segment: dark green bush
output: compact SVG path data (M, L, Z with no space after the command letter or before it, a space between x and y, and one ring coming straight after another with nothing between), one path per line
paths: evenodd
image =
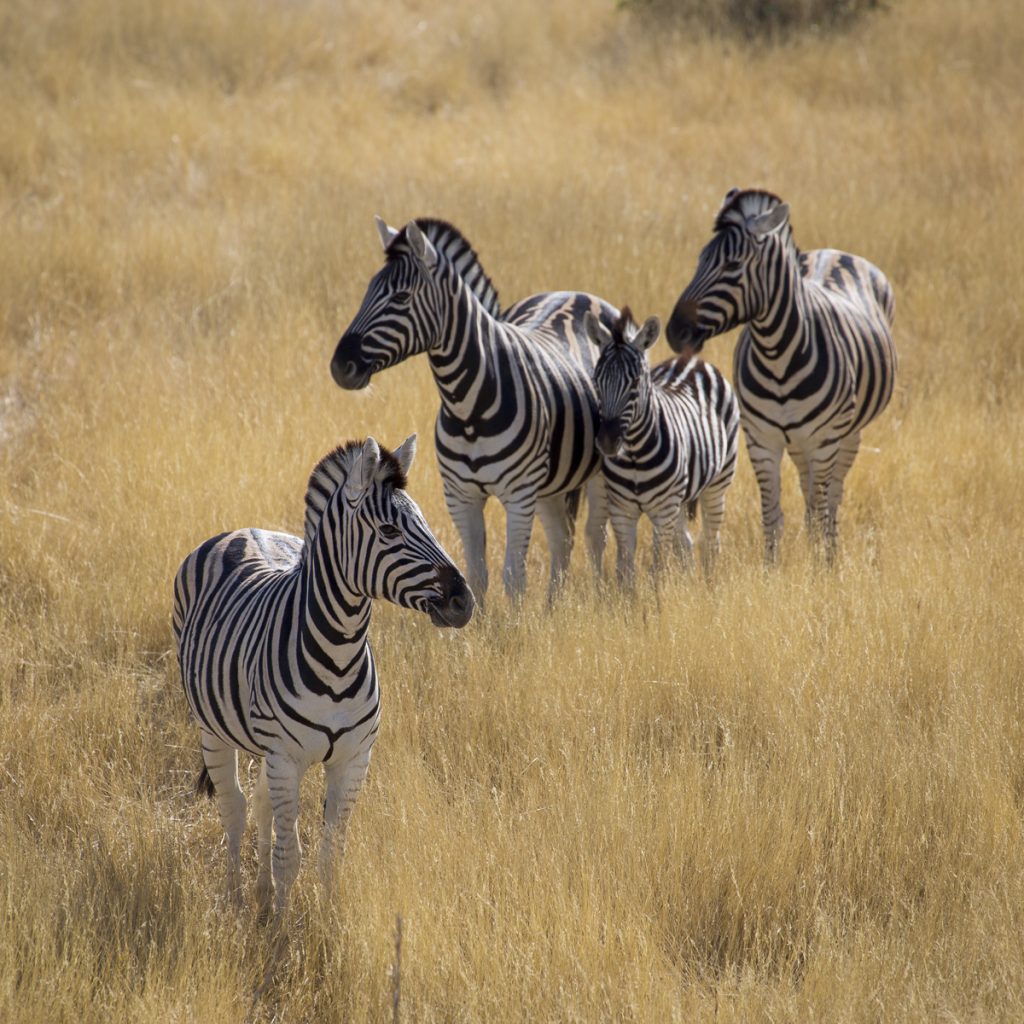
M804 31L821 31L844 27L867 11L882 9L886 6L883 0L620 0L620 6L642 19L663 23L667 21L700 29L714 35L738 35L748 39L783 38Z

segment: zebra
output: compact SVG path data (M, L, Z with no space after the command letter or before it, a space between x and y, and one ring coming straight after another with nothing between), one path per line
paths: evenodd
M363 389L375 373L426 351L441 401L435 428L436 449L446 504L463 542L470 585L481 602L488 588L484 507L489 496L495 495L506 511L506 550L502 577L507 595L515 601L524 594L526 555L535 513L543 525L551 552L549 598L555 594L568 569L581 486L591 479L593 499L586 532L593 560L604 547L604 523L593 511L600 508L599 458L595 445L599 414L591 377L597 356L581 327L588 310L610 325L618 312L605 301L586 293L554 292L527 297L502 313L495 289L470 244L457 228L441 220L417 219L398 230L376 218L386 257L385 265L371 280L359 311L340 339L330 363L333 379L342 389Z
M675 352L699 351L707 339L745 323L734 354L733 384L738 395L748 450L759 486L766 563L775 563L784 519L780 501L780 462L787 450L798 469L809 531L824 543L827 560L833 562L837 541L837 518L846 476L858 451L862 429L885 408L893 392L897 358L892 336L895 296L883 272L863 258L833 249L801 252L794 242L787 203L768 191L730 189L714 223L713 236L701 252L695 275L677 300L667 328L667 340Z
M228 888L237 901L240 893L240 851L247 806L238 781L237 754L240 749L262 760L253 800L258 830L257 900L280 917L300 864L297 822L300 782L315 761L325 764L324 833L319 853L320 876L327 882L337 855L343 853L347 820L366 773L380 718L378 681L368 636L372 598L381 598L426 613L436 626L463 627L472 616L475 601L466 581L431 532L419 508L404 490L416 447L415 433L392 453L372 439L340 446L322 459L311 473L305 499L304 538L257 529L242 529L209 538L184 559L174 580L173 628L185 697L200 730L204 765L196 790L216 797L228 841ZM274 834L271 869L271 820Z
M686 523L698 500L702 512L701 559L705 575L710 577L719 545L719 533L724 516L726 492L735 474L739 410L733 390L718 369L694 357L676 357L649 368L646 353L660 335L660 321L653 315L639 328L626 306L610 331L590 314L584 319L588 336L601 350L594 376L601 414L597 443L603 455L603 472L610 516L617 543L617 574L621 583L632 583L635 558L637 521L646 512L654 528L653 567L657 576L667 552L674 548L688 565L692 557L692 540Z

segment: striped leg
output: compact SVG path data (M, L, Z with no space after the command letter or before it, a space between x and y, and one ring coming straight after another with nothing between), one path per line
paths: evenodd
M203 759L213 784L221 820L227 836L228 858L228 896L238 904L241 899L241 881L240 850L246 822L246 801L239 785L237 770L237 750L225 743L213 734L204 730L201 735Z
M689 534L686 524L686 505L674 503L662 507L651 517L653 528L653 543L651 570L652 581L656 584L663 573L666 562L677 552L682 556L684 564L689 567L688 553L685 540L680 532L680 524L688 540Z
M762 524L765 542L765 563L773 566L777 561L779 541L783 532L784 518L781 503L780 465L783 450L765 446L753 439L748 432L747 437L748 450L760 491Z
M272 849L272 829L273 813L267 777L267 765L265 759L261 761L259 776L253 794L253 805L257 828L258 871L256 885L257 902L261 912L266 913L270 910L273 894L273 886L271 865Z
M553 600L561 588L568 572L574 538L572 531L573 521L569 514L566 493L538 499L536 509L547 539L551 559L550 566L549 600Z
M702 569L706 579L712 576L720 547L720 532L724 520L727 489L733 480L731 471L728 476L718 478L708 485L700 495L701 521L700 549Z
M824 542L826 560L830 565L834 559L836 536L834 509L830 506L830 499L839 451L838 444L830 444L815 451L810 457L810 487L813 503L813 531L815 543Z
M370 758L370 749L368 748L351 760L336 762L326 767L326 793L324 807L324 829L318 859L318 868L321 881L328 888L332 885L335 865L344 853L347 824L357 796L366 776Z
M486 535L484 517L484 508L487 498L485 494L469 495L450 487L446 482L444 488L446 505L462 541L466 563L466 577L478 605L482 608L488 585L488 573L486 555Z
M829 518L832 531L832 549L836 547L838 535L838 511L843 498L845 479L854 461L859 449L860 441L860 432L849 435L842 439L829 485L828 498Z
M806 453L800 449L794 448L788 451L798 472L805 508L805 527L809 536L814 530L814 509L809 460Z
M634 580L638 515L629 510L613 506L611 513L612 526L616 541L616 570L618 583L624 588L632 588Z
M536 507L536 498L532 495L506 505L506 552L503 570L503 577L506 593L511 600L518 601L523 597L526 585L526 558Z
M287 904L288 893L298 873L301 855L297 823L301 774L297 765L288 758L281 755L271 754L266 759L266 776L273 812L274 836L272 872L275 889L275 916L280 918Z
M608 504L606 487L602 476L599 472L589 480L586 486L588 513L585 531L589 557L596 579L600 581L603 577L603 563L607 537Z

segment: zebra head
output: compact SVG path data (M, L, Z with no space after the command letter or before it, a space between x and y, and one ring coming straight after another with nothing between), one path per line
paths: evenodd
M498 296L471 246L458 229L444 221L425 218L411 221L400 230L390 227L378 216L375 221L386 256L385 266L371 279L359 311L340 339L331 361L331 374L338 385L349 390L365 388L374 373L444 343L451 298L463 286L473 292L491 316L499 316Z
M675 353L698 353L708 339L756 318L764 312L771 298L772 270L780 253L792 244L788 205L770 192L734 189L727 192L714 226L714 234L700 254L695 275L677 300L666 329L667 341Z
M463 627L470 621L475 605L474 597L462 574L433 534L416 502L405 492L407 475L415 454L416 438L414 433L393 454L370 437L363 444L351 443L323 461L314 472L307 495L307 537L311 532L309 519L317 517L316 504L323 502L319 530L343 589L358 597L379 598L426 613L436 626ZM329 485L316 487L317 476L332 457L330 479L335 483L332 495L323 499Z
M615 456L621 452L626 434L638 411L646 407L650 397L651 379L646 352L658 338L661 327L657 317L652 316L639 328L635 322L629 308L624 307L610 332L590 310L585 315L585 328L588 338L598 347L600 354L594 373L594 383L598 398L600 413L597 446L604 455Z

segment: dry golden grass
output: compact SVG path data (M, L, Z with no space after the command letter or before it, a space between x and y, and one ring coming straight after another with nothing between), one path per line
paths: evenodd
M1015 1021L1024 1019L1024 644L1020 616L1024 519L1021 326L1024 33L1016 0L901 0L844 35L761 48L646 32L609 3L374 4L12 0L0 16L0 747L0 1019L12 1022L391 1020L395 920L403 919L400 1010L402 1021ZM323 895L305 871L295 890L291 943L275 963L268 933L224 904L223 841L214 808L189 798L198 756L170 649L170 577L200 539L236 525L300 528L304 482L317 457L346 436L430 437L437 396L422 361L390 371L364 396L337 391L326 362L380 258L371 217L443 216L464 228L507 301L540 289L578 286L664 317L692 269L722 194L731 184L769 186L790 201L798 242L859 251L888 271L898 296L899 391L852 470L838 568L826 573L808 556L794 474L784 480L789 527L778 572L762 573L755 487L745 459L730 499L717 586L681 578L632 602L594 592L581 553L568 598L549 616L543 606L544 542L531 551L531 596L517 617L497 598L487 616L456 636L382 606L373 625L384 696L383 726L337 892ZM427 442L410 485L445 544L458 551ZM315 839L320 780L305 789L305 839ZM498 509L492 511L492 575L502 550ZM708 356L727 369L732 341L720 339Z

